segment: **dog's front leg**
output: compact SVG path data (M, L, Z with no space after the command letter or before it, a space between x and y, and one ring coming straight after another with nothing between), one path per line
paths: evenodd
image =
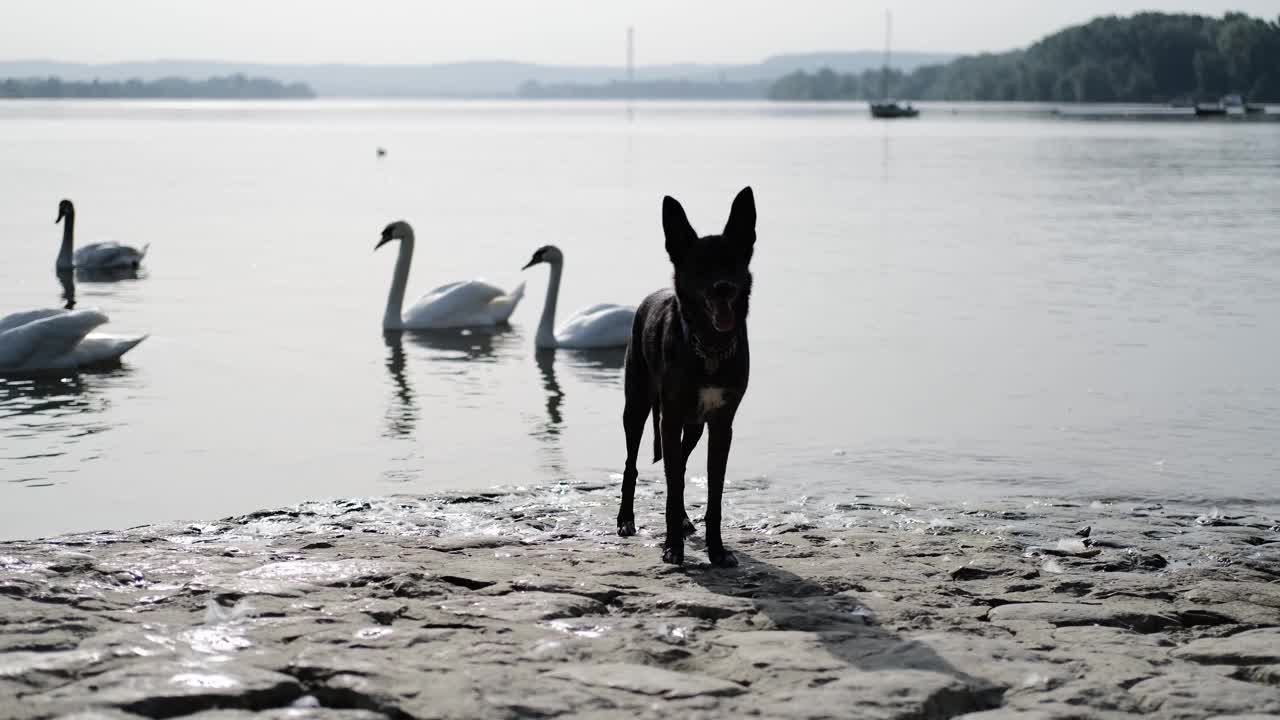
M736 567L738 562L735 556L724 547L721 534L721 504L728 457L732 440L732 413L725 413L726 417L717 418L708 423L709 436L708 445L708 493L705 520L705 534L708 553L710 561L713 565L721 567Z
M663 558L664 562L678 565L683 563L684 543L684 528L685 512L683 499L685 466L684 455L681 451L681 434L683 426L678 412L663 412L661 419L661 428L665 477L667 486L665 513L666 529ZM672 408L672 403L664 403L664 409Z

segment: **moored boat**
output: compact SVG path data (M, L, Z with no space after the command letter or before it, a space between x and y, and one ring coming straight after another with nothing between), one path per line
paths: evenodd
M902 103L888 98L888 79L891 62L891 43L892 17L891 13L886 12L886 35L885 56L881 76L880 100L872 101L869 106L872 117L878 119L916 118L919 114L919 110L912 106L910 102Z

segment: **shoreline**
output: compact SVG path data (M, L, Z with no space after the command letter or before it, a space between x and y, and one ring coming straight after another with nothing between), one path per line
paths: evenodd
M611 483L311 503L208 522L166 524L0 544L0 718L51 718L89 710L98 718L652 717L689 716L952 718L1157 716L1175 718L1280 714L1280 519L1258 515L1197 515L1152 505L1029 503L924 510L855 502L814 519L788 506L736 502L750 487L726 495L725 541L744 563L731 571L709 567L699 536L691 539L684 568L660 563L660 487L650 481L637 489L638 537L614 535L617 488ZM700 517L701 491L693 488L690 515Z

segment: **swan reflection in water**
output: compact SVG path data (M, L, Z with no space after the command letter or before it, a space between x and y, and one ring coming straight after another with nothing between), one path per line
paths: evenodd
M417 421L417 409L412 390L405 375L405 355L403 347L401 331L386 331L383 337L389 352L385 364L392 381L394 398L390 404L386 415L387 427L386 435L390 437L403 437L412 435Z
M61 297L64 302L63 307L67 310L74 310L76 303L76 289L74 271L70 270L57 270L56 274L62 289L62 293Z
M612 348L565 350L560 350L561 355L568 360L568 366L581 378L593 384L609 385L621 382L626 350L625 346Z
M553 481L561 481L567 474L563 447L560 438L563 421L561 409L564 399L564 393L557 378L554 365L556 357L556 349L537 349L535 353L535 359L541 378L543 391L545 395L545 420L533 420L530 435L541 443L540 448L542 457L539 462L540 469Z
M477 408L506 403L518 395L501 395L504 379L527 384L519 372L514 377L505 372L509 368L516 370L527 360L525 338L518 330L506 326L458 331L386 331L383 336L387 351L384 364L391 382L382 436L392 439L417 439L421 416L419 395L413 386L413 377L423 378L422 372L447 377L445 390L454 404L480 399ZM592 350L549 349L536 351L534 357L543 396L541 411L517 410L528 424L530 437L539 443L540 468L553 480L565 477L567 465L561 440L565 424L566 391L562 380L565 367L574 379L590 384L620 386L625 348ZM407 368L414 346L428 350L425 357L419 356L412 372ZM480 366L502 365L496 372L484 371Z
M384 331L384 341L389 351L385 364L393 385L393 397L387 413L387 437L411 437L416 427L419 415L415 394L406 374L405 342L429 350L428 362L493 362L503 350L518 344L521 335L509 327L500 326L457 330L412 331L390 330ZM463 374L465 370L452 366L447 372L451 374Z
M577 375L588 382L610 384L620 381L625 353L625 347L593 350L539 349L535 353L535 360L541 376L545 399L546 421L535 427L533 435L553 438L559 435L563 424L562 406L564 402L565 394L556 375L555 363L558 357L567 361L566 365Z
M124 266L122 267L94 268L88 267L75 269L75 279L81 282L92 283L111 283L129 280L139 280L145 278L145 272L135 267ZM60 272L70 272L65 270Z
M501 352L515 347L523 336L509 325L454 330L418 330L402 331L407 339L413 344L431 351L429 356L432 360L493 362Z
M20 377L8 377L0 375L0 420L9 420L19 416L44 414L56 416L67 415L64 411L69 409L74 413L89 407L86 401L86 384L78 374L59 375L55 374Z
M559 435L563 420L561 409L564 398L564 393L557 379L554 366L556 355L556 349L540 349L535 352L535 358L542 380L542 385L545 396L546 422L535 428L532 434L536 437L540 436L553 438Z
M540 349L535 352L535 361L540 374L545 398L545 418L534 422L530 435L543 443L546 456L540 464L551 480L558 481L567 477L564 448L560 438L564 423L562 407L565 400L565 393L558 379L555 366L557 359L563 359L572 372L590 382L611 384L620 380L626 348L610 348L593 350Z
M87 283L110 283L125 280L136 280L144 278L144 274L136 268L126 267L101 269L89 268L63 269L55 272L62 289L63 308L69 310L75 309L77 300L76 295L76 281Z
M0 375L0 464L11 472L9 481L32 487L42 487L54 484L46 474L49 458L65 455L80 441L109 430L111 425L101 419L112 404L94 384L98 378L128 375L127 369L112 372L95 375L93 380L87 380L78 374L46 374L11 377ZM30 474L24 471L23 464L33 460ZM60 439L50 441L51 435Z

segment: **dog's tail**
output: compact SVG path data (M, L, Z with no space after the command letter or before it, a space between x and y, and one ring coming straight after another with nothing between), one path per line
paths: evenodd
M654 463L659 462L663 457L660 428L661 429L660 417L661 411L660 405L655 404L653 410L652 414L654 445Z

